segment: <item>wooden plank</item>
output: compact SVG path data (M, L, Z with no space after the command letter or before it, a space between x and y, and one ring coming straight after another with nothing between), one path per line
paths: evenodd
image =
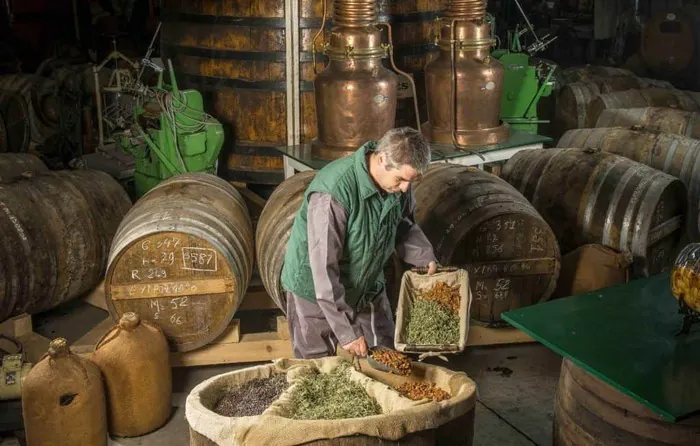
M488 328L473 324L470 327L467 339L467 346L483 346L508 344L527 343L536 342L535 340L522 331L515 328Z
M276 320L278 337L283 340L290 340L290 334L288 322L286 316L277 316Z
M294 357L290 341L281 340L276 332L266 332L264 333L243 334L239 343L219 344L211 344L197 350L188 352L171 354L171 366L176 367L253 362L268 361L284 357Z
M10 337L16 338L33 333L33 329L31 316L25 313L17 315L1 323L0 324L0 334Z
M102 309L108 311L105 299L105 295L104 280L102 280L98 286L83 299L83 301L91 305Z

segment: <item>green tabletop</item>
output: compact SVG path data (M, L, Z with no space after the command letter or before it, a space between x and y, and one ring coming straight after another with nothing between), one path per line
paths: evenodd
M665 273L651 278L635 280L627 284L557 300L501 314L504 319L561 355L658 413L665 419L676 421L700 411L700 327L693 327L689 335L677 337L683 318L678 312L678 304L670 290L669 274Z
M431 144L431 158L433 162L442 160L460 158L472 155L476 153L482 154L490 152L537 144L542 144L546 142L551 142L552 138L522 131L511 129L509 139L500 144L485 146L480 146L470 147L469 151L464 151L449 145ZM320 169L330 162L330 161L313 156L310 143L301 145L276 147L276 150L287 156L312 169L316 170Z

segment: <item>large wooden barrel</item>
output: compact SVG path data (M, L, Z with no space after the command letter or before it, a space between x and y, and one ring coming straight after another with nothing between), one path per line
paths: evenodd
M656 15L646 22L642 31L642 37L640 43L640 53L647 67L652 71L663 76L672 75L681 71L691 63L695 51L693 22L692 18L684 13L675 13L668 11Z
M304 192L315 175L316 171L307 171L295 175L281 183L274 191L267 201L258 221L255 240L257 265L265 290L279 308L286 313L286 298L280 280L286 249L294 219L302 204ZM384 269L387 296L394 311L397 303L403 270L403 266L397 255L393 254Z
M599 445L642 445L646 446L679 445L696 445L700 436L700 416L697 415L675 423L667 421L654 412L613 387L575 365L569 359L563 359L560 376L554 404L554 414L553 445L558 446Z
M163 5L163 23L161 45L164 58L172 58L181 86L200 90L205 97L205 109L226 125L227 176L231 179L256 183L276 184L283 180L282 157L272 147L287 145L287 99L286 62L288 58L285 35L285 2L281 0L262 0L254 2L223 2L216 0L164 0ZM300 77L299 92L301 104L301 142L310 142L317 132L313 89L312 40L321 24L323 9L321 0L300 0L299 7ZM317 65L319 70L323 68L322 47L323 39L317 41Z
M675 250L682 233L682 222L686 208L686 190L681 181L667 174L623 157L593 149L543 149L519 152L507 162L501 176L519 190L534 206L554 231L564 254L584 244L599 243L621 251L628 251L634 256L633 274L638 277L656 274L672 264L675 257Z
M0 117L4 131L3 140L0 144L0 152L10 152L19 153L27 151L31 140L30 127L30 115L28 106L23 97L17 93L5 91L0 91Z
M688 201L686 227L691 240L700 240L700 221L698 215L700 211L700 140L680 137L675 135L651 133L621 128L597 128L572 130L564 134L558 143L558 147L598 148L606 152L617 154L660 170L680 179L686 187Z
M560 128L567 130L575 128L584 128L586 123L586 115L589 105L598 95L627 90L654 87L672 89L672 85L667 82L635 77L594 78L590 81L571 83L562 87L557 99L557 118Z
M644 108L616 109L607 109L602 112L596 123L596 127L630 127L637 126L645 130L664 133L674 134L691 138L700 139L700 113L661 107L646 107Z
M37 157L33 155L24 153L0 153L0 183L8 183L18 179L27 174L32 174L49 171L46 165Z
M24 99L29 111L29 118L31 141L37 144L43 144L47 138L58 132L59 124L59 102L55 83L50 79L40 76L28 74L13 74L0 76L0 92L18 93Z
M420 114L423 120L427 120L427 109L424 70L425 66L437 49L435 42L435 19L440 15L442 2L438 0L410 0L406 1L384 0L379 0L379 22L384 23L389 23L392 28L395 63L400 70L412 75L416 87ZM416 127L413 96L410 84L405 77L399 75L397 96L396 127L407 126ZM387 43L387 34L383 33ZM387 62L387 67L391 68Z
M649 106L674 108L689 111L700 111L700 105L694 94L680 90L651 88L647 89L632 89L624 91L619 91L597 96L589 105L586 115L586 127L590 128L594 127L603 110L611 109L647 107Z
M258 221L255 240L257 265L265 290L279 308L286 312L286 299L280 283L280 277L287 245L295 217L302 204L306 189L315 176L316 171L308 171L299 173L284 181L276 188L267 201Z
M117 322L125 312L134 312L142 319L160 325L175 351L189 351L205 345L222 333L231 321L244 296L252 275L254 247L252 226L246 205L238 191L227 182L213 175L201 173L174 176L163 182L143 196L128 213L119 227L110 251L105 286L107 305L112 318Z
M47 173L0 186L0 321L23 312L35 313L83 295L95 287L103 275L110 243L119 223L131 204L126 193L114 179L101 171L63 171Z
M439 262L446 265L461 265L469 271L471 287L474 297L470 313L475 321L490 325L501 323L500 313L547 300L555 288L560 266L559 248L554 234L546 222L519 192L500 178L477 169L454 165L439 164L431 166L415 187L416 209L416 220L432 244Z

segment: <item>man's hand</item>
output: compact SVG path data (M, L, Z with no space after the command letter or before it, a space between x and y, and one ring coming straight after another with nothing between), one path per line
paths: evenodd
M366 357L368 352L367 344L364 336L361 337L350 343L341 346L343 349L357 356L362 357Z
M427 274L430 275L432 275L436 273L437 271L438 265L435 261L431 261L428 265L428 270Z

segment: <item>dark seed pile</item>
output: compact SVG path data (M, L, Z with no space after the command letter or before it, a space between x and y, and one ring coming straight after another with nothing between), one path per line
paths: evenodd
M230 417L236 417L260 415L267 408L287 389L288 385L286 378L286 374L277 374L267 378L261 378L252 380L236 388L233 388L222 396L213 409L217 414Z

